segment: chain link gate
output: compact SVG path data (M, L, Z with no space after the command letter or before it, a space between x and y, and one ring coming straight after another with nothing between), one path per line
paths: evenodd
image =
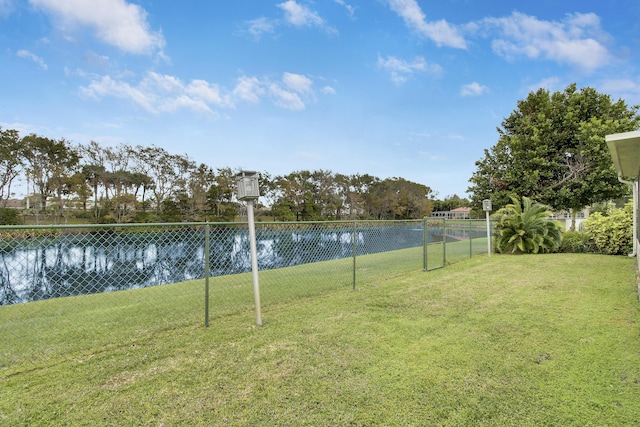
M487 253L487 238L492 240L493 236L487 236L486 220L452 220L441 218L425 218L423 227L425 231L423 257L423 270L428 271L444 267L447 265L472 256Z

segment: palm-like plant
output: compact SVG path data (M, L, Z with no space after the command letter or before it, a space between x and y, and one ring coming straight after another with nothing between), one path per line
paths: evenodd
M533 203L528 197L522 197L522 202L516 197L511 197L513 203L497 211L498 219L497 227L499 231L496 247L500 252L516 254L523 253L543 253L552 252L558 248L561 242L561 232L559 224L549 219L550 213L548 206L538 203Z

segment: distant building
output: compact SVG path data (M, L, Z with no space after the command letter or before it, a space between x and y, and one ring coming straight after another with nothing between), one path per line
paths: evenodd
M570 230L572 221L572 216L571 212L565 211L561 211L557 212L553 212L550 218L564 225L565 230ZM575 230L581 230L582 225L583 221L589 217L590 213L590 206L576 212L575 219Z
M431 217L439 218L452 219L470 219L470 213L472 209L469 207L462 207L447 211L438 211L432 212Z
M25 201L21 199L8 199L6 203L6 208L17 209L23 209L27 206L25 206Z

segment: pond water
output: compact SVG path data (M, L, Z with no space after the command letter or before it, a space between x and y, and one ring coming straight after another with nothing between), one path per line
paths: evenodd
M185 229L178 231L154 232L100 232L62 235L53 237L5 241L0 251L0 305L22 303L50 298L106 292L160 285L205 277L205 231L201 229ZM256 231L259 269L263 270L349 257L368 254L423 246L423 227L414 225L358 227L354 233L353 227L335 228L303 228L299 230L271 228L260 228ZM209 234L210 277L250 271L249 237L246 229L230 229ZM428 242L441 239L436 230L429 230Z

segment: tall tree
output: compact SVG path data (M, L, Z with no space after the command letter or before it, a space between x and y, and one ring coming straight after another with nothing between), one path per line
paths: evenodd
M236 206L233 202L234 193L236 192L236 179L235 174L232 169L228 168L218 168L214 180L207 193L207 203L212 212L216 220L233 220Z
M161 214L165 201L170 199L174 195L181 193L186 193L187 181L190 172L194 167L193 162L185 155L177 155L171 154L162 148L153 146L149 147L136 146L138 167L137 171L149 177L153 182L150 188L157 215Z
M207 209L207 198L209 190L215 183L215 174L212 168L203 163L201 163L191 171L187 184L188 193L186 211L185 213L191 221L196 220L203 216L203 215Z
M314 200L320 209L322 217L332 219L340 219L343 206L343 200L340 196L336 175L327 170L317 170L312 173L311 178L313 185Z
M79 162L79 154L65 139L55 140L31 134L22 139L24 153L27 164L27 173L34 183L34 187L38 190L40 197L40 208L43 212L47 207L47 198L55 194L58 204L58 221L62 217L63 209L62 196L65 188L64 183L65 179L75 173L75 169Z
M508 205L511 195L526 196L558 210L579 210L593 203L619 197L627 193L628 189L617 180L617 175L605 143L605 134L637 130L639 125L638 106L628 107L623 100L613 101L609 95L601 94L589 87L578 90L575 84L571 84L564 91L551 93L544 88L530 93L526 99L518 101L516 108L497 130L499 134L498 142L489 150L485 150L484 158L476 162L477 169L469 181L473 184L469 188L474 206L479 209L483 199L491 199L497 207Z
M85 177L86 182L90 185L93 191L94 200L93 205L94 219L97 221L100 215L100 206L98 202L99 198L99 187L105 188L105 198L106 196L106 182L108 175L106 168L107 156L105 151L95 140L86 145L79 145L78 150L81 156L81 170Z
M98 190L99 186L103 181L104 177L106 174L105 167L97 164L86 164L82 166L81 171L87 184L92 188L92 193L94 197L93 208L94 215L94 219L97 221L100 212L99 208L98 197Z
M5 208L7 201L11 196L11 187L13 182L19 175L23 165L23 157L24 153L23 148L18 131L9 129L3 130L0 126L0 208Z
M87 212L87 202L92 194L92 191L84 171L80 171L64 179L64 195L76 195L78 200L82 206L83 212Z
M284 218L290 216L284 214L284 207L288 207L293 215L292 216L296 221L301 220L305 206L305 194L310 191L307 178L311 175L309 171L296 171L284 176L279 176L275 178L279 190L280 196L275 205L277 211L280 211L280 217Z
M265 204L270 210L271 215L273 215L274 219L277 217L276 213L274 209L275 204L278 199L279 195L279 188L274 177L270 173L266 171L260 172L259 185L260 193L261 197L265 202Z
M350 216L353 218L366 216L368 195L372 188L381 180L378 178L365 173L364 175L356 174L350 176L348 182L347 203Z
M428 186L416 183L400 178L390 178L377 182L372 185L367 196L367 203L369 215L376 219L415 219L430 215L432 208L432 203L430 199L432 190Z

